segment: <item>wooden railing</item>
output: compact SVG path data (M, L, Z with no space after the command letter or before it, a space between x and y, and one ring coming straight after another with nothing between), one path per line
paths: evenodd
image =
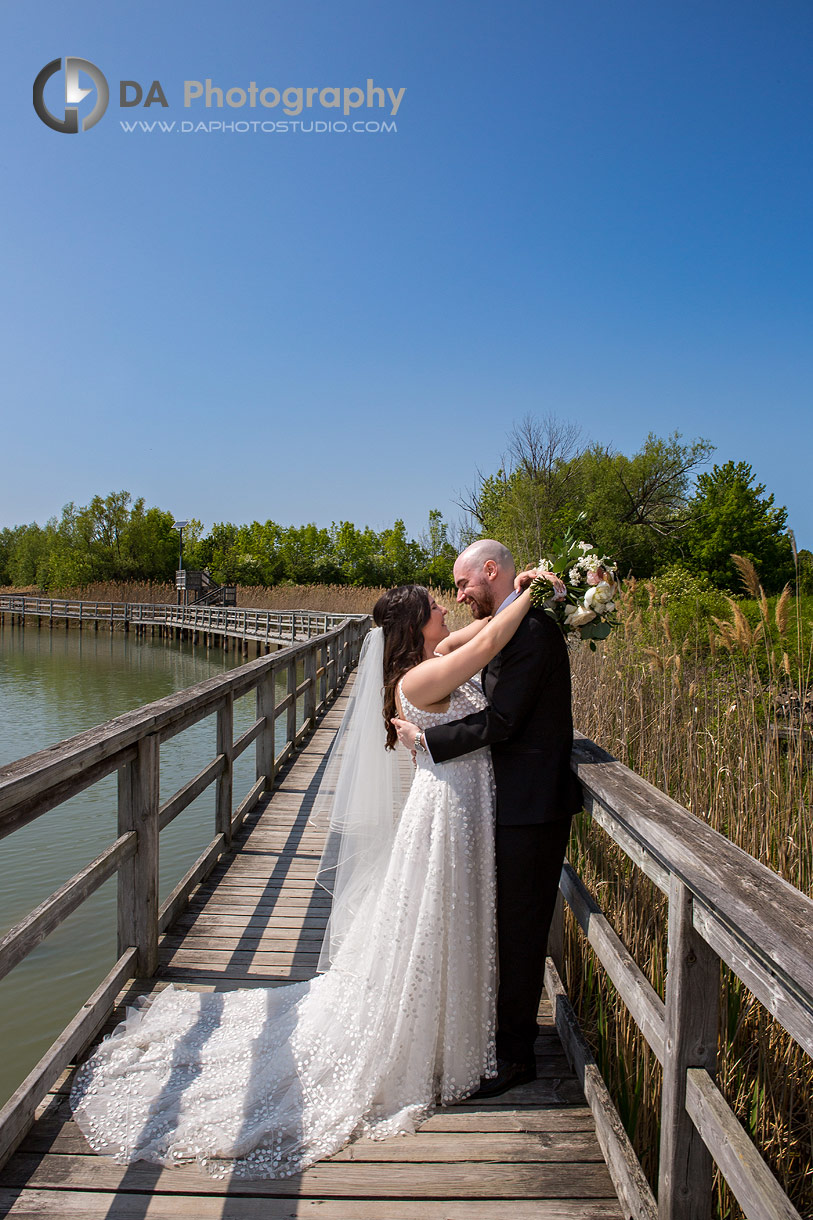
M35 596L2 594L0 598L0 615L8 614L54 621L75 621L79 624L133 626L161 625L203 632L216 632L272 642L307 639L330 630L348 619L363 620L366 615L333 613L299 610L280 611L244 608L193 605L177 606L166 604L109 602L43 598Z
M715 1084L722 962L737 976L809 1056L813 1056L813 901L583 736L577 738L572 763L584 787L587 808L595 822L668 897L668 941L665 1003L658 995L601 912L600 907L569 863L563 868L560 889L576 921L663 1069L658 1201L653 1196L594 1061L580 1033L560 980L562 945L561 908L549 949L556 968L548 970L547 984L563 1043L577 1067L596 1121L600 1141L627 1213L639 1220L706 1220L711 1215L713 1166L715 1162L749 1220L799 1220L799 1216Z
M7 1159L31 1124L36 1107L65 1068L97 1036L121 987L133 976L151 976L157 967L158 939L187 902L188 896L230 847L233 835L280 769L314 728L316 718L337 692L346 673L355 665L370 618L351 618L307 642L295 644L128 713L0 769L0 837L8 835L112 773L118 771L118 837L87 866L47 898L0 941L0 978L4 977L110 877L118 875L118 960L99 987L0 1112L0 1166ZM163 903L158 903L159 841L160 832L211 784L216 784L215 836ZM216 715L216 756L169 800L159 803L160 747L165 742L210 715ZM254 742L256 754L256 781L234 811L232 780L234 761ZM233 732L234 699L256 691L256 720L235 740ZM284 745L277 751L276 720L284 714ZM277 699L277 678L285 676L285 695Z

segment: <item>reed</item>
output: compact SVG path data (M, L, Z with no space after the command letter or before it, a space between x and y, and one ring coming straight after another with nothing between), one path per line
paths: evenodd
M676 639L668 608L652 586L645 614L628 593L623 626L596 655L579 648L572 653L575 722L582 732L808 895L813 895L813 783L804 735L780 744L771 729L791 707L801 728L812 655L800 655L793 645L802 641L788 591L771 607L756 580L751 606L731 600L729 617L715 622L707 651L698 648L697 635ZM813 1215L813 1064L737 979L724 970L718 1083L801 1214ZM633 1143L654 1188L657 1183L660 1068L570 917L566 929L565 982ZM585 814L576 820L570 858L654 987L663 997L667 938L666 899ZM723 1182L716 1182L716 1215L722 1220L736 1220L742 1214ZM742 571L752 585L757 574Z
M386 589L343 585L303 585L281 584L274 586L237 586L237 603L239 607L278 610L299 609L337 613L370 613L378 598ZM101 582L81 587L66 588L46 594L34 587L23 588L13 587L0 588L0 593L45 596L62 599L150 604L175 604L177 596L175 588L171 583L147 582ZM451 630L465 625L470 621L469 611L455 604L454 593L432 587L430 591L437 601L450 611L448 620Z

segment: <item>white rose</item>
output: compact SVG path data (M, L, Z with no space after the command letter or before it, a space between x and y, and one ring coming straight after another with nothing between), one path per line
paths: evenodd
M596 585L587 590L584 600L585 606L591 609L597 614L604 614L612 612L615 608L614 598L616 591L616 586L605 581L601 581Z
M565 612L565 621L568 629L575 629L585 625L596 618L596 613L592 610L583 605L567 606Z

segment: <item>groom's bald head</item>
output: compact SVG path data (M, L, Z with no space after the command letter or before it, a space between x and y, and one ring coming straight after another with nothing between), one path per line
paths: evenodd
M453 570L458 602L467 602L475 618L482 618L494 613L513 589L513 583L516 572L514 562L510 552L502 543L491 539L482 539L472 544L459 555Z

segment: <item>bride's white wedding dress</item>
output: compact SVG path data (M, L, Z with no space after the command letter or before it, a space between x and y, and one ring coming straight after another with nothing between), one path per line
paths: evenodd
M142 1159L169 1166L196 1160L212 1174L280 1178L297 1172L362 1134L380 1138L414 1131L438 1102L451 1104L476 1088L481 1075L494 1074L495 948L495 891L493 849L493 777L488 749L436 766L421 755L380 885L373 886L350 926L329 971L307 983L206 994L168 987L144 1010L132 1013L78 1070L71 1099L75 1117L93 1149L123 1163ZM447 713L431 714L416 709L401 695L404 714L422 728L458 718L485 706L481 690L472 682L453 692Z

